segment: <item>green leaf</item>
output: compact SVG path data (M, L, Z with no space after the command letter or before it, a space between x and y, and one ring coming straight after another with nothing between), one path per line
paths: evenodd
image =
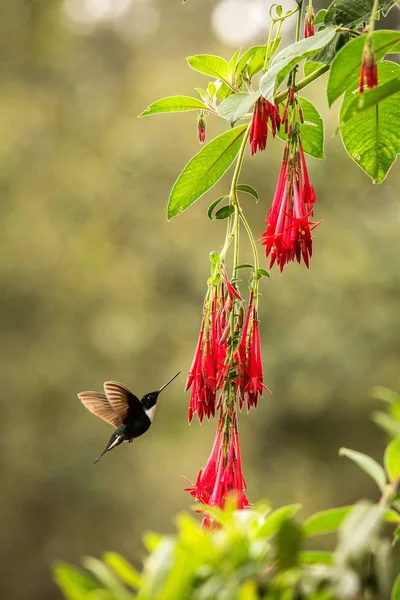
M392 437L400 437L400 422L388 414L381 411L374 411L372 415L372 420Z
M400 522L400 514L394 510L392 509L387 509L386 513L385 514L385 521L389 523L394 523L399 524Z
M400 122L400 92L381 101L379 105L367 109L346 122L340 129L343 143L350 157L373 179L374 183L382 183L400 151L400 131L398 127L394 127L393 124ZM382 83L400 75L400 66L395 63L387 61L378 64L378 78ZM340 113L340 122L350 103L353 99L353 93L349 90L345 95Z
M389 404L394 404L400 400L400 395L389 388L382 386L374 386L370 391L371 397L387 402Z
M254 269L254 266L252 264L248 263L244 263L235 267L235 270L243 269L245 268L249 268Z
M216 207L224 200L228 198L229 198L229 196L223 195L219 197L216 200L211 203L208 209L208 217L211 219L213 219L213 213Z
M159 100L153 103L138 116L140 117L149 116L155 114L184 111L189 111L201 109L207 109L206 104L200 100L189 96L171 96Z
M323 9L319 10L315 17L314 22L314 26L316 26L324 23L325 16L327 12L327 9Z
M83 562L84 566L95 575L95 576L103 585L107 589L108 589L114 593L122 600L128 597L128 593L125 587L121 584L119 580L114 574L101 560L91 557L84 557Z
M308 517L304 524L304 531L306 536L312 536L332 533L338 530L342 524L344 520L351 510L353 506L345 506L343 507L335 508L315 513L315 514Z
M236 68L236 76L240 75L243 71L251 58L255 55L258 55L259 59L263 56L265 61L266 45L257 45L259 46L254 46L250 48L246 51L244 53L238 62Z
M304 75L307 77L320 68L325 63L318 62L312 61L314 60L309 60L304 63Z
M385 489L387 481L384 469L372 458L362 453L350 449L344 448L339 449L339 456L346 456L354 462L371 477L372 477L382 492Z
M370 551L376 541L383 519L385 512L385 507L382 505L372 505L365 503L359 503L353 507L351 511L346 518L339 532L339 541L336 553L336 558L339 565L345 565L352 564L365 554L368 551Z
M104 556L105 563L114 570L114 571L123 582L128 585L135 589L139 589L141 584L141 578L139 573L134 568L125 558L118 554L114 552L107 552Z
M231 82L232 80L233 82L236 69L241 52L242 48L238 48L230 60L228 64L228 75Z
M260 96L260 91L249 94L246 92L240 92L230 96L219 105L218 110L219 115L228 121L232 127L235 123L235 122L252 110L254 104Z
M299 553L302 546L303 534L301 527L291 519L288 519L283 522L277 534L276 543L277 547L276 558L278 565L281 569L289 569L296 566L298 563Z
M204 74L214 77L223 81L227 81L229 73L229 66L226 60L218 56L206 54L201 54L187 57L187 62L192 69Z
M214 264L218 264L220 260L220 255L218 252L214 251L213 251L209 253L209 255L210 261ZM198 510L198 508L196 505L196 510Z
M53 568L53 579L68 600L80 600L86 596L89 592L100 589L99 583L86 573L77 568L62 562L57 562Z
M270 68L262 77L260 82L261 94L266 98L273 103L275 92L277 88L288 74L300 61L313 55L326 46L332 40L335 35L335 29L331 28L327 28L311 37L304 39L289 46L275 56L273 60Z
M301 506L300 504L291 504L293 505L288 505L275 510L267 516L264 522L260 527L256 537L259 539L268 539L274 536L279 530L283 522L292 517L300 510Z
M399 574L396 579L392 589L391 596L391 600L400 600L400 574Z
M355 94L352 100L348 105L344 114L341 113L341 121L340 126L342 127L344 123L358 114L375 106L387 98L400 92L400 76L390 80L370 90L367 90L360 94Z
M247 125L243 125L230 130L222 134L207 144L189 161L176 181L171 192L167 212L168 220L181 213L197 200L215 184L220 179L230 166L238 153Z
M350 27L358 25L365 21L369 21L370 16L374 5L374 0L334 0L328 9L324 19L325 24L335 24ZM384 16L394 4L393 0L381 0L379 3L379 8L383 9Z
M215 214L214 218L217 219L222 220L227 218L232 215L235 211L235 209L233 205L228 205L219 209Z
M259 50L260 51L254 53L249 60L246 66L245 72L250 79L264 68L265 63L267 46L263 46L263 51ZM269 57L272 58L277 51L282 41L282 37L277 37L274 41L269 51Z
M304 551L299 553L299 560L300 564L307 565L321 564L326 565L334 565L334 555L332 552L320 551Z
M259 200L259 196L257 190L253 187L247 184L238 184L236 187L237 191L240 191L248 194L253 196L256 200L257 201Z
M389 443L386 449L384 457L384 462L386 471L391 482L397 481L400 477L400 439L396 439Z
M270 278L270 274L267 270L263 268L259 268L257 271L256 275L257 279L262 279L260 278L265 277Z
M331 66L327 89L327 94L329 106L347 90L356 88L359 80L362 56L363 51L366 39L365 35L356 38L347 43L337 54ZM385 30L380 30L373 33L373 40L374 48L377 60L381 59L386 54L391 51L397 50L400 43L400 32Z
M324 122L316 107L310 101L303 97L300 97L300 102L304 117L304 123L300 125L301 138L304 152L318 159L324 159ZM277 131L277 136L284 141L288 140L283 127L278 133Z
M319 62L326 65L330 65L339 51L348 43L351 38L350 33L337 32L331 42L320 51L316 54L310 57L307 61Z

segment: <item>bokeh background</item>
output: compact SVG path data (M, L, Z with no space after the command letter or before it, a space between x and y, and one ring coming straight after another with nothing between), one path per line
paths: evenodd
M196 341L209 266L208 253L221 247L226 224L207 220L207 204L228 189L226 180L179 218L168 223L164 215L170 188L185 163L198 151L195 113L137 119L137 115L153 100L176 93L192 95L194 86L206 87L207 78L188 69L185 56L205 52L233 55L234 46L262 43L267 33L267 1L255 0L192 0L183 7L178 0L4 0L0 1L0 95L1 293L0 516L1 598L53 600L60 596L51 580L50 565L56 559L78 562L80 555L99 555L106 549L120 551L138 565L145 554L140 537L145 530L173 532L175 513L192 505L181 474L193 479L208 456L216 423L186 425L188 397L182 390ZM302 501L304 516L316 510L349 503L361 497L378 498L372 482L337 453L340 446L353 447L381 459L385 439L368 418L375 405L368 390L378 384L400 389L400 251L399 166L395 165L382 186L375 186L346 155L336 131L338 105L328 111L323 80L306 91L326 118L326 162L308 161L318 198L316 218L324 220L315 232L315 254L310 271L293 265L262 284L261 325L266 381L274 394L265 396L256 412L241 417L242 446L249 499L267 498L275 505ZM101 389L104 380L121 380L139 395L158 387L180 368L183 375L162 395L155 423L146 436L109 454L94 468L91 463L110 435L109 427L85 411L75 394L85 389ZM242 180L258 188L262 201L243 200L255 234L260 235L279 169L282 146L278 140L245 164ZM224 124L208 119L208 138L224 130ZM386 24L400 27L400 11L393 10Z

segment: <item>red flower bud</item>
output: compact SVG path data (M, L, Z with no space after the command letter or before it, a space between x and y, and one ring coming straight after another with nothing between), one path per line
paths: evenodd
M378 85L378 72L375 54L371 38L368 38L364 47L362 58L359 87L359 92L363 93L365 84L367 85L368 89L372 89Z
M305 16L304 24L304 28L303 35L304 33L304 38L307 38L315 35L315 31L314 23L315 15L312 7L308 7Z
M198 139L200 143L204 143L206 139L206 120L203 111L198 115L197 125Z

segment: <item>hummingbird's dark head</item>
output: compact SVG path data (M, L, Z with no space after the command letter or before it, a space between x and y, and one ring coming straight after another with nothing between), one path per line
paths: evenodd
M163 385L159 390L145 394L141 400L143 408L151 421L153 419L155 408L160 392L166 388L179 374L179 372Z
M156 391L145 394L141 400L144 410L147 411L156 405L157 400L159 395L159 391Z

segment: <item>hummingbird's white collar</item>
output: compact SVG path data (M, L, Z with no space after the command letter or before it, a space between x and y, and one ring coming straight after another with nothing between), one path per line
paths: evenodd
M152 423L153 420L156 408L156 404L150 408L144 411Z

